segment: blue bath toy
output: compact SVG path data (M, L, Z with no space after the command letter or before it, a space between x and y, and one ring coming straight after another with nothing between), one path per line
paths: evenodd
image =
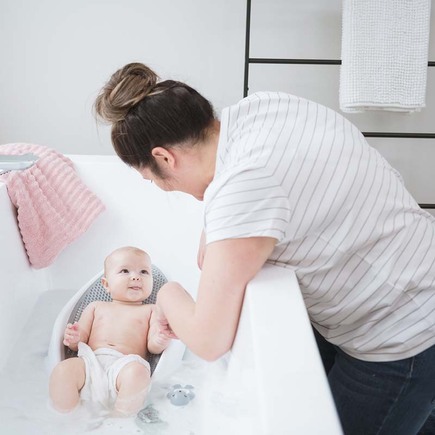
M191 385L185 385L184 387L179 384L174 384L167 395L167 397L174 406L183 406L188 404L195 396L193 392L194 387Z

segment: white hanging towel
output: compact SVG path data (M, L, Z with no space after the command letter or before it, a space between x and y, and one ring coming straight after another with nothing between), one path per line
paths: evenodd
M359 112L367 110L382 110L410 112L418 111L425 106L426 81L427 77L431 0L343 0L342 35L342 65L340 71L340 109L345 112Z

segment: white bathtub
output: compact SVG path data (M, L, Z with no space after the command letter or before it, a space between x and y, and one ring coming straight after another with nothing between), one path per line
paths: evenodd
M38 371L46 354L54 318L67 299L99 271L104 257L113 249L122 245L135 245L147 250L155 263L168 278L179 281L195 296L199 274L196 264L196 252L202 226L202 204L184 194L162 192L112 156L70 156L83 180L106 205L106 211L96 220L88 231L64 250L50 267L36 271L29 266L16 224L14 207L10 204L5 185L0 183L0 299L0 347L3 351L0 357L1 383L11 383L11 389L4 389L0 395L0 423L9 434L52 433L31 409L41 406L40 402L46 399L45 380ZM267 265L248 286L237 336L232 351L218 363L201 363L201 368L210 365L209 378L219 366L219 379L223 401L234 398L233 412L243 409L243 418L228 420L238 423L231 427L231 422L222 433L219 423L223 421L216 412L216 393L212 401L209 394L198 394L194 400L199 403L201 428L194 431L195 435L226 434L234 433L239 435L340 434L341 430L296 279L292 271ZM187 351L184 358L188 361L201 362ZM13 383L19 378L23 385L13 390ZM39 392L33 398L32 383Z

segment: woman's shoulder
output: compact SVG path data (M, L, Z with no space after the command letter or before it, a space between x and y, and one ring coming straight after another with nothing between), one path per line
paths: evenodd
M237 103L242 105L247 104L247 105L258 102L266 102L270 104L282 102L293 101L295 102L300 101L309 101L299 96L283 92L275 91L258 91L247 96Z
M272 114L277 111L283 110L282 111L287 112L293 108L311 107L312 108L316 107L322 110L335 111L319 102L300 96L288 93L277 91L259 91L249 95L228 108L229 112L233 114L236 113L242 116L247 113L252 113L258 110L267 113Z
M241 133L246 134L247 133L257 135L258 131L274 127L277 120L285 118L293 119L297 117L301 106L309 104L317 104L297 96L281 92L273 92L262 91L251 94L235 104L226 108L222 113L221 120L221 130L225 137L227 142L233 140L240 139Z

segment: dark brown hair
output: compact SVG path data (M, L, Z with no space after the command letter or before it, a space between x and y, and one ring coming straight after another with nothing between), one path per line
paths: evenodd
M153 157L151 152L154 147L160 146L168 148L177 144L188 142L192 144L205 139L214 119L214 112L210 102L189 86L181 82L169 80L159 82L158 77L151 69L140 63L130 63L114 73L98 95L94 106L97 116L103 120L112 124L111 138L116 154L128 165L137 168L149 167L157 176L163 176Z

